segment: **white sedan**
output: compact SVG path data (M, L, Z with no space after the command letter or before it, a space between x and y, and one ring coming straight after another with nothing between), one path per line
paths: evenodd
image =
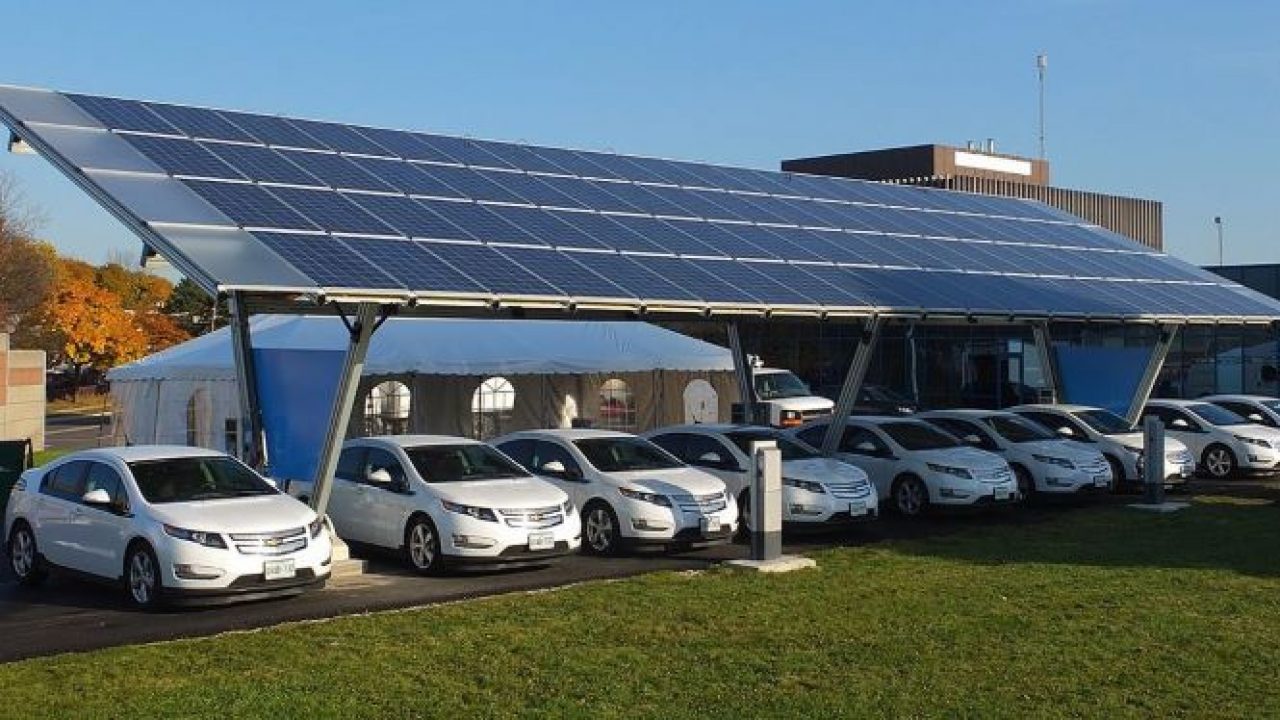
M1168 435L1184 443L1199 460L1201 466L1212 478L1219 479L1230 477L1240 470L1256 472L1274 472L1280 465L1280 430L1256 424L1222 407L1204 401L1190 400L1156 399L1148 401L1143 411L1143 416L1156 416L1162 421Z
M849 418L838 446L838 457L863 469L873 482L880 497L891 497L895 508L906 517L921 516L931 506L967 507L1014 504L1019 498L1012 471L1004 459L993 453L965 446L954 437L921 420L911 418L866 416ZM801 440L815 447L820 446L829 425L829 421L819 420L792 431Z
M1200 397L1200 401L1212 403L1231 411L1251 422L1273 428L1280 428L1280 399L1268 396L1236 394L1226 394Z
M749 515L750 478L749 473L751 444L757 441L774 441L780 450L782 463L782 518L785 524L802 525L841 524L871 520L878 515L878 497L865 472L852 464L822 456L819 452L774 428L723 424L695 424L669 427L651 431L645 436L680 459L721 479L736 498L745 523Z
M80 451L23 474L10 495L4 524L11 569L21 584L38 585L50 567L67 569L95 578L124 584L130 602L148 609L164 602L209 602L297 593L323 584L331 573L332 549L326 525L309 507L284 494L241 462L220 453L189 447L137 446Z
M422 574L434 574L451 565L509 566L539 563L575 552L581 545L581 524L570 497L550 483L537 479L490 446L465 438L441 436L390 436L353 439L343 444L328 510L337 534L345 540L400 551L413 569Z
M614 554L625 545L697 546L729 542L736 531L739 519L737 504L720 479L689 466L646 439L615 431L579 429L520 431L495 440L494 444L517 462L565 490L581 508L586 550L599 554Z

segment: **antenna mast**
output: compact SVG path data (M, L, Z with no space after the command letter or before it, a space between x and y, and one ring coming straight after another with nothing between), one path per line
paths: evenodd
M1039 111L1038 115L1039 129L1039 158L1043 161L1046 157L1045 120L1045 79L1048 61L1046 53L1041 53L1036 56L1036 65L1038 77L1039 89Z

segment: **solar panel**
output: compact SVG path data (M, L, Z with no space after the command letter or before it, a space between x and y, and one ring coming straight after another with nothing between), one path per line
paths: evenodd
M1038 202L834 178L526 145L119 99L0 87L0 118L44 152L60 154L80 182L96 185L95 197L154 233L145 239L218 288L262 287L259 268L237 267L228 257L278 257L297 271L284 286L310 276L318 287L397 291L435 298L483 296L500 302L607 298L623 309L667 305L754 310L789 308L1130 317L1178 315L1280 317L1279 304ZM90 171L132 169L128 175Z

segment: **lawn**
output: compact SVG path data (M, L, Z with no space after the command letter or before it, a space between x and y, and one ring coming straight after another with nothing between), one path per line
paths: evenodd
M820 568L771 578L724 571L655 574L637 579L210 638L55 657L0 666L3 710L27 717L472 717L476 716L687 717L1257 717L1280 712L1280 510L1273 500L1200 497L1192 509L1161 517L1117 507L1065 510L1042 522L991 526L973 518L942 521L933 537L816 552Z

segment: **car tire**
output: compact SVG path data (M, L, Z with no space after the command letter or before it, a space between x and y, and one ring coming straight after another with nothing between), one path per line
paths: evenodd
M751 531L750 522L750 489L741 491L737 499L739 514L739 533L744 537L749 536Z
M619 524L616 514L608 504L600 501L595 501L588 504L582 511L583 547L586 552L597 555L617 555L621 538Z
M1232 451L1224 445L1215 443L1207 448L1202 456L1202 465L1211 478L1218 480L1226 479L1235 474L1237 467L1237 459Z
M1118 495L1124 491L1129 480L1125 475L1123 464L1115 457L1111 455L1103 455L1110 466L1113 478L1111 488L1111 492Z
M146 543L139 541L130 546L126 555L124 567L124 583L126 596L131 605L139 609L148 610L157 608L162 604L163 590L160 565L153 550Z
M423 513L412 516L406 526L404 540L404 552L406 561L415 572L422 575L437 575L443 570L443 560L439 532L431 519Z
M14 524L7 545L11 570L20 585L30 587L36 586L43 582L47 576L47 570L39 553L34 533L26 522L20 520Z
M1020 465L1012 465L1018 491L1023 501L1029 503L1035 500L1037 493L1034 478L1028 470Z
M928 490L923 481L915 476L909 475L898 479L893 486L893 498L895 510L904 517L915 518L924 515L928 508L929 504Z

